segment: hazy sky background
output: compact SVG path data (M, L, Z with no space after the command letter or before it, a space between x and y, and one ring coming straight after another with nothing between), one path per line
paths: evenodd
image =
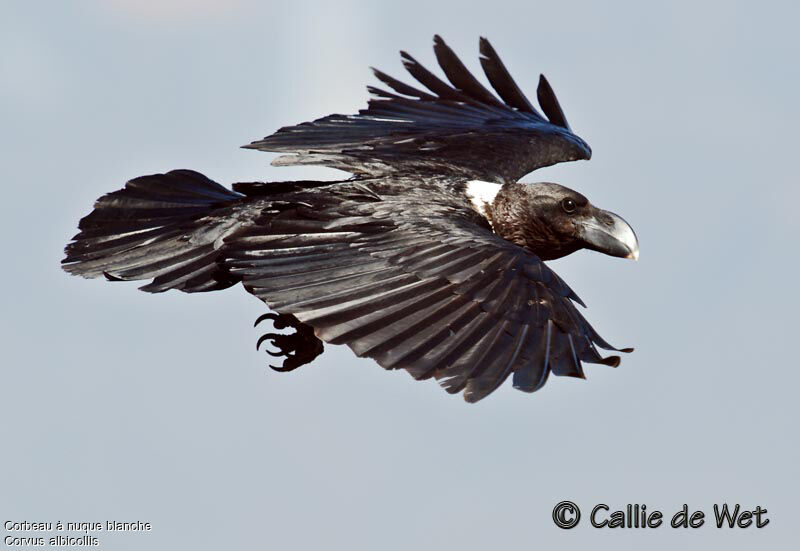
M102 550L220 549L342 550L615 548L626 549L795 549L800 508L797 323L798 221L797 133L800 86L797 3L353 2L116 1L106 2L3 2L0 6L0 204L3 241L0 402L0 521L149 521L150 534L100 534ZM414 382L405 372L387 372L345 348L329 346L323 358L288 375L270 372L251 323L266 307L239 287L208 294L144 294L133 285L70 278L58 269L63 248L96 198L138 175L191 167L220 182L332 177L334 170L271 168L271 155L237 148L280 127L336 112L350 113L365 105L371 65L401 77L400 48L432 66L432 34L440 32L470 68L478 70L478 36L488 36L521 86L533 98L539 71L548 76L574 129L593 146L594 159L543 170L524 180L553 180L579 190L597 205L621 214L636 228L642 248L638 264L584 251L552 264L589 306L586 316L611 343L637 348L617 369L587 365L588 381L552 377L545 388L532 396L505 386L477 406L448 395L432 382ZM639 502L670 515L684 503L711 516L714 502L769 509L766 529L718 530L710 520L698 530L598 530L588 526L588 510L601 501L615 508ZM556 528L549 515L562 499L577 501L585 516L571 532Z

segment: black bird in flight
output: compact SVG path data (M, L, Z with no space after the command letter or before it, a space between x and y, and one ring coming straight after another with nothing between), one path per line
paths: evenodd
M191 169L134 178L122 189L100 197L67 248L63 268L71 274L115 280L153 280L141 290L201 292L227 288L240 282L274 312L266 315L277 329L295 328L295 334L266 333L259 341L269 340L286 359L278 370L288 371L312 360L323 351L322 341L347 345L359 356L370 357L386 369L405 369L416 379L436 378L449 393L461 392L469 403L485 398L513 373L513 386L529 393L541 388L549 375L585 377L581 361L618 366L619 356L602 357L595 346L617 351L602 339L575 306L583 302L545 262L584 248L623 258L638 258L638 241L632 229L621 217L593 206L584 195L555 183L518 183L519 178L540 167L591 157L590 147L572 131L548 81L541 75L536 95L542 114L523 94L488 41L480 38L480 62L499 99L476 79L438 35L433 49L449 85L402 51L404 68L428 90L417 89L375 69L373 74L391 90L368 87L374 98L357 115L334 115L286 128L243 147L284 154L273 165L325 165L352 173L347 180L234 183L230 190Z

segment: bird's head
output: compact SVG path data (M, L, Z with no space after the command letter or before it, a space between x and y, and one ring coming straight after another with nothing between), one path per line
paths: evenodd
M609 255L637 260L639 253L638 240L631 226L618 215L595 207L582 194L560 185L552 183L537 183L525 184L516 183L503 185L492 202L487 212L496 233L509 240L532 251L544 261L559 258L581 249L590 249Z

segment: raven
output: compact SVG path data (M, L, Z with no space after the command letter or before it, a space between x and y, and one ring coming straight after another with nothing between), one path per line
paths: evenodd
M246 182L227 188L190 169L130 179L124 188L101 197L79 224L80 231L66 247L62 267L71 274L114 280L151 280L141 290L203 292L226 288L239 283L273 310L256 321L271 319L276 329L295 328L295 334L267 333L257 343L268 340L286 360L276 370L287 371L309 362L323 352L323 342L348 345L358 356L370 357L386 369L405 369L416 379L435 378L450 393L462 392L469 403L483 399L512 374L515 388L531 393L543 386L549 374L584 378L582 361L617 366L620 356L602 357L597 348L620 351L601 338L574 305L584 303L545 262L585 248L620 257L638 259L638 240L623 218L593 206L582 194L554 183L517 183L527 172L560 162L591 158L590 146L573 133L548 81L541 75L537 91L541 114L519 89L488 40L480 38L480 63L499 98L482 85L438 35L434 37L434 53L450 85L433 74L405 52L400 52L405 69L428 90L422 91L373 68L375 76L393 91L372 87L368 107L353 115L334 115L282 129L244 148L283 153L273 165L323 165L348 171L353 177L338 181Z

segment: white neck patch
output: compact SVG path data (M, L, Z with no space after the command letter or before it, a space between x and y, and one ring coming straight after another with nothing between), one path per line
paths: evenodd
M502 186L502 184L477 180L467 181L466 193L475 209L484 216L487 216L486 207L487 205L491 206Z

